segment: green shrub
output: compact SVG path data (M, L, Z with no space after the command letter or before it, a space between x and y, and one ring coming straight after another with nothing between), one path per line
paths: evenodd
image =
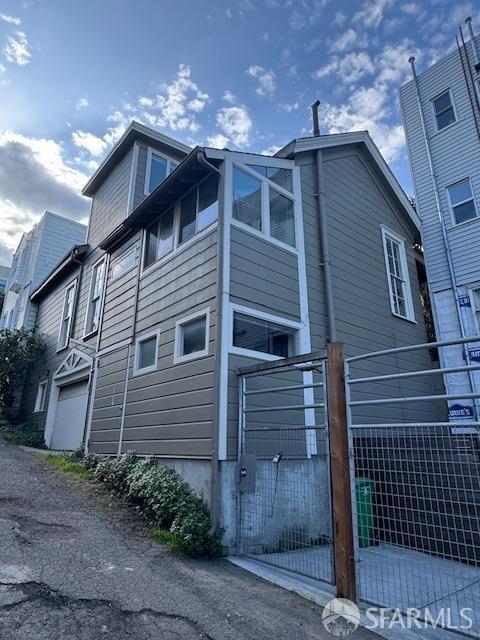
M28 446L35 448L45 449L44 433L32 425L27 423L14 424L3 419L0 422L0 433L5 439L14 444Z
M80 458L84 467L92 471L96 468L103 458L101 455L93 453L89 453Z

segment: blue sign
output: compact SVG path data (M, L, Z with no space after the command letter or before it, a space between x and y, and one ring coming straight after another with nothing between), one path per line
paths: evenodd
M480 362L480 348L476 347L468 349L469 357L470 361L475 362Z
M473 406L464 405L457 403L454 404L450 405L449 410L449 418L455 419L468 418L475 418Z
M470 296L467 294L459 294L458 298L459 304L462 307L471 307L471 303Z

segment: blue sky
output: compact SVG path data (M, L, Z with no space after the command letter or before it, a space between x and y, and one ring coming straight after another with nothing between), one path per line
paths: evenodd
M408 56L415 53L421 70L453 47L457 30L466 15L474 15L474 25L480 30L480 20L472 2L371 0L360 2L340 0L206 0L199 2L184 0L84 0L75 3L62 0L0 0L0 263L7 262L23 231L29 229L46 208L80 221L87 218L90 204L80 196L81 187L133 117L184 142L271 153L293 138L310 134L309 103L320 98L322 133L368 129L407 192L412 192L396 93L398 88L409 76Z

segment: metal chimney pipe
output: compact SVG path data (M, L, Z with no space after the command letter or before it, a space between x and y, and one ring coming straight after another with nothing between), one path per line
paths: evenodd
M477 71L478 71L477 67L480 61L480 57L475 37L472 25L472 18L469 16L465 18L465 23L467 27L472 44L474 54L475 66Z
M314 102L310 106L312 112L313 130L313 136L315 137L319 137L320 135L319 118L318 113L318 109L321 103L318 99Z

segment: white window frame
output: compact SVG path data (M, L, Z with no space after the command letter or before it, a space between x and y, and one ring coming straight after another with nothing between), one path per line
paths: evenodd
M48 378L38 383L37 392L34 409L33 413L40 413L44 412L45 408L45 404L48 384ZM42 391L43 388L43 393Z
M150 195L149 186L151 172L152 156L156 155L163 158L167 161L167 170L165 178L172 173L173 169L171 167L172 162L178 166L180 162L155 149L151 147L148 147L147 154L147 160L145 176L144 187L144 195L146 196Z
M57 341L57 353L67 348L68 347L76 304L77 277L65 287L63 300L61 320L59 330ZM72 309L68 321L67 329L65 333L65 340L63 344L60 343L62 332L63 323L66 318L65 314L67 297L68 293L73 288L73 296Z
M160 340L160 328L150 332L142 335L136 338L135 345L134 363L133 374L135 376L144 374L152 372L158 370L158 363ZM140 351L140 344L153 337L157 338L156 339L155 353L156 355L154 364L143 368L139 368Z
M449 203L450 215L452 223L455 227L466 224L478 219L478 212L471 180L470 176L466 176L450 184L446 187L448 203ZM450 189L461 183L465 182L468 181L470 188L471 194L471 198L468 198L453 205L450 195ZM457 222L455 217L454 208L471 201L473 201L474 208L476 216L462 222Z
M207 307L183 317L176 321L175 326L175 338L173 363L178 364L189 361L208 356L210 349L210 315L211 311L210 307ZM186 324L201 317L205 317L205 349L184 355L181 353L182 337L182 327Z
M255 235L292 253L298 255L298 248L299 244L298 233L298 228L296 223L297 213L297 202L298 195L285 189L240 161L235 158L232 161L232 192L231 201L232 205L231 220L232 225ZM245 173L258 180L261 184L261 219L262 229L259 230L233 217L233 211L234 202L233 193L233 173L235 168ZM270 235L270 199L269 188L270 187L293 202L295 235L295 246L285 243ZM272 158L265 157L265 160L260 158L248 163L260 166L284 168L292 171L292 187L295 192L295 182L293 178L293 166L284 164L278 165L271 162Z
M235 346L233 345L233 332L234 314L237 313L264 320L271 322L289 329L293 329L296 331L294 348L295 354L300 354L302 324L280 316L260 311L259 310L234 303L230 303L229 308L229 353L240 355L267 361L272 361L284 359L284 357Z
M469 289L469 293L471 305L472 313L476 329L477 334L480 335L480 302L477 308L475 297L475 291L478 291L480 297L480 284L473 286Z
M135 268L135 263L137 255L137 247L135 246L125 252L114 260L112 261L111 266L111 280L112 282L118 279L126 274ZM114 271L116 266L132 254L134 254L133 264L125 271L118 275L114 275Z
M383 248L386 273L391 311L394 316L410 322L416 323L411 287L406 251L406 240L402 237L387 227L381 225L382 244ZM395 311L394 297L392 288L390 267L388 259L387 246L386 241L388 238L399 245L400 264L404 278L406 315L401 315Z
M436 132L438 133L442 132L458 122L458 118L452 91L451 88L447 88L439 93L431 99L431 103ZM440 98L448 93L450 98L450 102L452 106L454 117L454 121L442 128L439 128L438 125L437 115L435 109L435 101Z
M93 264L90 282L88 302L86 312L84 328L83 339L90 337L98 333L102 320L104 293L106 288L107 274L107 265L106 256L103 256ZM96 269L103 261L104 267L103 285L99 295L99 320L97 329L88 330L88 326L89 322L92 303L92 298L94 282L94 276Z

